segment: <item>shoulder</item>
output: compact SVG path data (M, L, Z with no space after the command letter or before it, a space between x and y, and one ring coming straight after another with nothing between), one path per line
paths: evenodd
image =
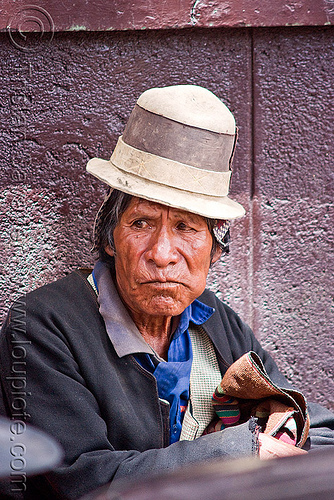
M55 298L59 298L62 296L66 296L66 298L72 297L74 299L80 294L93 291L86 278L90 271L78 269L71 272L64 277L40 287L30 292L25 296L28 301L35 301L47 298L47 297L51 296ZM93 292L91 296L95 296Z
M206 289L203 293L198 299L198 300L215 309L215 312L212 318L216 320L220 320L226 323L226 322L239 328L244 330L249 328L241 319L237 313L230 307L225 303L220 300L212 291Z
M206 289L202 295L197 299L216 310L213 314L203 325L204 328L223 358L230 364L246 352L252 349L254 344L254 337L253 333L247 324L243 322L237 313L226 304L221 301L214 293Z
M7 324L19 324L20 320L24 320L26 324L39 318L44 322L50 321L57 322L57 318L63 318L71 323L71 319L79 315L85 316L91 311L98 311L96 297L95 293L86 278L89 273L83 270L76 270L64 277L55 281L40 287L22 296L14 302L10 309L7 320Z
M86 278L89 274L88 270L83 270L79 269L71 272L67 275L53 282L49 283L34 290L23 296L20 300L26 300L27 304L42 303L50 304L50 299L52 299L51 303L55 304L59 302L64 303L70 300L71 302L75 301L79 298L83 298L87 296L95 297L95 294L91 286Z

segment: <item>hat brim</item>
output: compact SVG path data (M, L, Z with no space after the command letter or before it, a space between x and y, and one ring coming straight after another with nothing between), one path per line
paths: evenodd
M232 200L227 196L221 197L195 193L164 185L138 176L122 170L117 167L110 161L104 160L97 158L92 158L87 165L87 171L111 187L132 195L179 209L194 213L209 218L230 220L241 217L245 214L245 210L241 204Z

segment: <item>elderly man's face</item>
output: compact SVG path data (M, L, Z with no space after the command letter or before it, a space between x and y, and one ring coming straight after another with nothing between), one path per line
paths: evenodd
M136 314L144 314L152 316L175 316L181 314L186 307L203 292L206 284L206 279L210 264L210 256L212 245L212 238L204 218L198 215L134 197L122 216L114 231L116 278L119 292L123 300L131 311ZM214 256L213 261L217 260L220 255L219 249ZM107 246L106 251L113 256L112 250Z

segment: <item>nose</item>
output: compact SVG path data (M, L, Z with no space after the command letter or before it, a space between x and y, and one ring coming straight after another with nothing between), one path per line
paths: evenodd
M163 268L176 263L177 261L178 253L175 244L174 238L170 231L164 226L155 231L152 237L150 246L146 253L146 257L148 261L154 263L158 268Z

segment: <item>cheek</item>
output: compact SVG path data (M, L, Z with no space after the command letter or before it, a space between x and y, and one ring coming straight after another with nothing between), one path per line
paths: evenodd
M208 273L208 268L204 266L201 270L197 270L197 272L193 273L192 277L193 279L193 283L192 287L194 291L198 294L201 294L204 290L206 286L207 275Z
M191 257L188 258L186 262L187 267L187 271L190 277L190 285L192 289L203 289L201 292L203 291L206 285L206 281L210 265L210 255L209 257L205 251L204 253L198 252L199 253L194 252Z
M135 245L124 245L123 248L120 248L118 253L116 248L115 262L116 270L116 274L123 283L123 287L124 287L130 290L136 288L136 283L146 275L145 268L145 264L144 260L143 253L139 247Z
M188 259L188 266L192 280L192 284L194 289L199 290L202 294L206 285L207 276L209 271L211 259L210 256L210 252L207 251L206 247L203 252L199 249L198 253L195 251L192 257Z
M187 260L191 268L197 268L198 272L202 272L207 273L209 269L211 260L211 247L212 249L211 239L203 244L203 241L197 243L197 242L191 245L191 251L188 247L188 258Z

